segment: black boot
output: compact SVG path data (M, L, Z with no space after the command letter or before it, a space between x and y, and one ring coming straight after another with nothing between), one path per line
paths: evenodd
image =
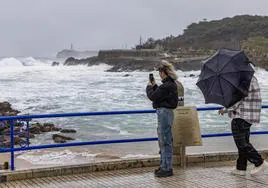
M167 171L162 169L159 169L159 170L155 172L155 176L158 177L166 177L174 175L173 174L173 170L172 169Z
M160 166L159 168L155 169L154 173L156 174L157 172L161 170Z

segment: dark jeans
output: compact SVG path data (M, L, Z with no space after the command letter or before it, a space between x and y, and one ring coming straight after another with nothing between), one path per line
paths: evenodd
M234 118L231 123L234 140L237 147L239 156L237 160L237 163L236 168L239 170L246 170L247 166L247 161L249 161L255 165L256 167L261 165L263 162L263 160L261 156L251 144L249 141L251 124L244 120L239 118Z

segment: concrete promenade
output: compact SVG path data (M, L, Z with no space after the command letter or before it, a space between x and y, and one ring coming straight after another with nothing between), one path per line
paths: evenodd
M55 188L107 188L111 187L116 188L167 188L171 187L178 188L225 188L263 188L268 187L268 171L263 176L253 177L248 174L245 176L235 176L230 174L230 170L233 168L234 162L219 162L217 163L196 164L193 166L189 166L185 169L178 167L174 167L174 176L165 178L155 178L153 172L156 167L149 167L129 169L118 170L98 172L86 173L72 175L30 179L17 181L13 181L4 183L0 183L0 188L16 187L27 188L39 188L37 187Z
M195 187L264 187L268 187L268 172L265 172L264 176L256 177L251 177L249 174L244 177L234 176L229 173L234 166L237 155L233 141L231 137L216 138L204 139L203 146L193 147L188 147L186 160L187 164L186 169L182 168L178 165L174 165L174 176L166 178L155 178L153 172L155 168L159 165L159 156L152 157L150 154L148 158L124 159L119 158L113 159L78 163L71 159L68 164L62 165L49 165L39 166L23 162L22 165L16 161L16 172L0 170L0 187L65 187L127 187ZM251 136L252 143L259 149L261 149L262 156L268 160L267 139L267 135ZM130 146L127 144L121 144L113 146L113 150L117 147L124 151ZM156 142L143 143L149 148L157 150ZM176 164L180 164L180 158L174 159ZM139 152L147 147L142 146ZM248 169L252 168L251 164Z

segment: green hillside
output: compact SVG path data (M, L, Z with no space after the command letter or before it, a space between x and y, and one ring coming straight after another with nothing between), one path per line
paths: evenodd
M242 41L247 40L254 37L263 37L268 38L268 16L258 16L243 15L239 16L236 16L232 18L226 18L219 20L208 21L204 20L197 23L193 23L188 26L184 31L182 35L176 36L171 36L161 39L155 40L151 38L144 43L143 48L153 48L157 45L161 46L166 50L175 50L181 48L189 48L200 49L204 48L209 49L217 49L222 47L229 48L238 48Z
M161 39L156 39L150 38L142 45L138 45L137 48L146 48L144 49L159 48L165 51L174 52L178 54L182 54L186 56L211 55L216 50L220 48L239 49L245 50L248 55L256 64L258 66L268 69L268 16L239 15L231 18L226 18L219 20L208 21L204 20L197 23L190 24L184 31L182 35L175 36L171 36Z

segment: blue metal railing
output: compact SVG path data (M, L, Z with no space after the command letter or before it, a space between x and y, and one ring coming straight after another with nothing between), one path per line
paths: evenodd
M77 142L58 144L41 145L35 146L29 146L29 124L27 121L27 142L28 144L24 147L14 147L14 120L23 120L36 119L45 118L68 117L90 116L105 115L111 115L134 114L156 113L156 110L136 110L132 111L125 111L91 112L76 113L54 114L45 114L37 115L5 116L0 116L0 121L10 121L10 148L0 148L0 153L10 152L11 154L10 160L12 172L15 168L14 161L14 152L21 151L40 149L54 148L65 147L75 146L90 145L111 144L118 143L143 142L148 141L157 141L159 138L142 138L132 139L110 140L95 141L87 142ZM218 137L231 136L233 133L218 133L214 134L202 134L202 138ZM206 111L217 110L221 109L221 107L202 107L197 109L197 111ZM264 134L268 134L268 131L260 131L258 132L253 132L250 134L259 135ZM264 108L268 108L268 104L261 107Z

